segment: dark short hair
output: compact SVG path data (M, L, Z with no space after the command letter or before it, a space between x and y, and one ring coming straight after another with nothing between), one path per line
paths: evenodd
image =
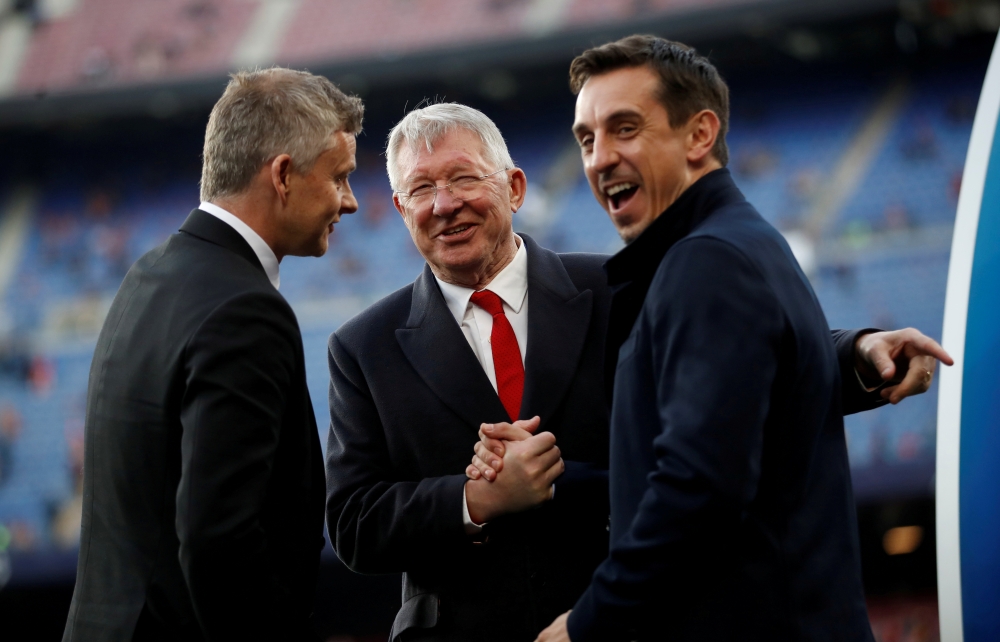
M632 35L619 40L589 49L575 58L570 65L570 89L577 95L591 77L624 68L647 66L659 75L661 82L660 100L666 109L671 127L676 128L685 124L695 114L706 109L715 113L720 120L720 129L711 153L724 166L728 163L729 155L725 137L728 130L729 112L729 89L715 67L704 57L687 45L650 35Z

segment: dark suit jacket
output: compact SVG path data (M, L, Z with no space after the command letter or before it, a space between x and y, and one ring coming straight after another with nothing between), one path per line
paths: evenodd
M529 641L556 616L571 607L587 585L596 566L607 554L608 501L607 497L608 413L602 373L610 296L601 255L554 254L522 234L528 250L529 320L525 391L520 417L542 416L541 429L555 433L568 470L556 483L555 500L536 510L504 517L488 525L481 545L464 533L461 517L462 487L480 422L507 421L506 412L446 304L429 268L413 283L372 306L331 335L329 347L331 428L327 453L328 526L339 556L351 569L366 573L404 572L403 603L392 630L400 639ZM855 332L835 335L846 365L852 363ZM855 377L850 364L844 376Z
M529 641L557 615L570 607L588 583L591 572L607 552L608 509L606 475L593 470L606 468L608 412L601 377L609 295L602 267L605 256L581 254L554 254L522 235L528 252L528 340L521 418L541 416L541 429L554 432L569 470L557 484L555 499L538 509L496 519L476 541L465 533L461 515L465 474L480 423L509 420L503 406L451 313L429 268L412 284L385 298L339 328L329 341L331 427L327 452L328 526L339 557L353 570L365 573L404 572L403 603L392 632L405 639Z
M611 322L632 328L617 354L611 434L612 551L570 616L569 631L574 642L623 639L661 640L871 640L861 580L858 539L842 417L844 405L863 397L855 384L844 398L840 386L846 359L838 360L820 304L782 237L746 202L725 169L711 173L692 186L635 241L607 264L615 294Z
M271 285L251 248L235 230L211 215L195 209L176 235L138 260L126 276L101 331L90 374L86 420L83 527L76 585L64 637L64 641L307 639L322 537L324 486L321 449L307 388L300 331L291 308Z

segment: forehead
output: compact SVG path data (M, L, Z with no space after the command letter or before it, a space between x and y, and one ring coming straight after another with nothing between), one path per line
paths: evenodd
M660 77L646 65L620 69L594 76L587 80L577 97L574 130L580 127L594 128L609 117L619 114L631 112L641 116L663 108L658 96L661 84Z
M482 169L485 165L484 145L478 134L463 128L457 128L434 140L431 145L431 151L422 139L414 148L407 142L402 145L397 158L397 163L404 181L414 178L430 176L461 168Z
M328 166L340 168L342 166L351 167L355 164L356 142L354 135L343 131L338 131L331 135L329 146L318 158L318 163L322 163Z

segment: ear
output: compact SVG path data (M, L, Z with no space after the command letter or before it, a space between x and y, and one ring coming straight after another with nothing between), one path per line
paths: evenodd
M405 211L399 199L398 193L394 192L392 196L392 201L395 208L402 218L406 221L407 217L406 216Z
M287 204L290 187L290 177L292 170L292 166L291 157L287 154L281 154L274 158L270 165L270 176L273 187L283 205Z
M699 164L706 160L711 154L720 130L721 125L718 117L713 111L705 109L694 115L688 123L688 147L687 158L690 163Z
M512 210L515 211L520 208L524 201L526 193L526 186L527 182L525 173L519 168L515 168L510 175L509 193Z

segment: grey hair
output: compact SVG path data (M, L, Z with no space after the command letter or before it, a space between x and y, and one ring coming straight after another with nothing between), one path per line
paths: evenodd
M476 109L457 103L439 103L412 110L389 133L386 151L387 171L392 189L399 190L401 183L400 169L397 165L400 151L405 143L412 153L416 152L420 144L424 145L428 152L433 152L433 144L455 129L462 128L477 134L483 143L483 155L494 170L511 169L515 166L502 135L491 119Z
M364 108L360 98L345 95L329 79L301 71L274 67L233 73L223 94L212 110L206 131L201 182L201 200L206 201L241 193L249 187L253 178L263 165L284 152L291 156L293 169L299 173L308 172L321 154L329 148L331 135L339 131L356 135L361 129Z

